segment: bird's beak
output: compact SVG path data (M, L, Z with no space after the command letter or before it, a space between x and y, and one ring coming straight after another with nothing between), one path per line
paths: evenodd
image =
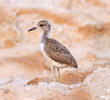
M32 31L37 29L37 27L32 27L32 28L27 31Z

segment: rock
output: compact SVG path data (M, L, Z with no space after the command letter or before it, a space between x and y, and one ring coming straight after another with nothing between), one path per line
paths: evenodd
M109 100L110 98L110 84L109 86L110 80L110 73L109 75L110 71L110 68L97 68L97 70L96 70L90 75L86 78L83 84L84 84L85 86L86 84L89 89L90 93L92 93L92 96L93 94L96 98L97 96L97 100Z
M11 7L10 9L6 9L4 6L0 6L0 11L1 9L0 14L0 31L1 29L0 34L0 48L9 48L15 46L17 41L19 41L21 37L20 38L20 33L21 35L18 25L17 27L17 23L16 14L13 12L12 11Z
M39 82L39 78L36 78L28 82L27 83L26 85L37 85Z
M4 41L5 48L10 48L14 46L15 46L16 42L12 40L8 40L8 39Z
M51 83L39 83L37 86L33 85L34 86L30 85L29 87L29 85L24 87L20 86L19 87L14 85L13 86L9 85L5 85L0 92L0 98L9 100L10 97L12 99L10 100L14 100L16 97L16 100L23 100L27 99L34 100L32 99L37 100L45 100L43 99L50 100L68 100L66 99L73 100L95 100L95 98L89 93L88 89L84 86L80 88L79 89L80 84L79 86L71 85L68 87L68 85L64 85L59 83L54 83L55 82Z
M61 83L66 84L77 84L83 82L88 75L92 73L92 71L88 72L80 73L82 72L74 71L75 72L70 71L66 70L68 71L64 71L62 74L61 79Z
M109 10L110 2L107 0L75 0L22 0L22 2L19 0L1 0L0 3L0 99L3 100L47 100L110 100L109 78L110 68L110 24L110 15ZM53 82L51 69L47 61L40 50L40 39L42 34L39 31L27 32L28 29L36 25L37 22L42 19L46 19L52 24L51 33L51 37L56 39L67 47L75 58L78 64L78 69L68 68L62 69L60 70L61 74L61 82Z

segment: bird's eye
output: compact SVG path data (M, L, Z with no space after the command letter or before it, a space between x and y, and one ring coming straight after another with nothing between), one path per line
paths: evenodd
M41 28L43 25L44 24L40 24Z

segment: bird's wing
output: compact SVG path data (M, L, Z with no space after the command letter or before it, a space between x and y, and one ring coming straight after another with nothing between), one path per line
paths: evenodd
M60 43L56 40L52 39L48 39L46 43L45 48L44 48L47 55L52 59L59 63L64 64L71 65L73 60L73 57L67 48Z

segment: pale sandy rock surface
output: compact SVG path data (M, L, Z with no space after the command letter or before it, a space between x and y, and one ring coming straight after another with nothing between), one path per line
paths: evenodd
M0 0L0 100L110 100L110 40L110 1L108 0L48 0ZM61 83L57 82L53 82L52 79L51 70L48 63L42 54L40 50L40 39L42 34L39 31L27 32L27 30L35 25L40 19L45 19L49 21L52 25L51 33L51 37L53 37L65 45L71 52L74 56L78 63L79 68L77 69L69 68L61 69Z
M90 90L92 94L96 96L94 97L97 97L97 99L102 100L109 100L110 98L110 68L96 68L98 69L94 71L93 74L89 75L84 82L84 84L88 85L89 89L89 92Z

